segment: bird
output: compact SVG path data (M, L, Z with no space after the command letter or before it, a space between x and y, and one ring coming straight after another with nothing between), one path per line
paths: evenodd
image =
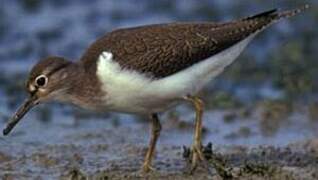
M118 29L105 34L90 45L85 51L78 61L74 62L58 56L51 56L41 59L31 70L26 82L26 90L29 96L8 122L2 133L7 136L14 127L30 109L39 104L53 101L70 104L96 112L106 112L111 111L145 116L149 117L151 124L151 133L149 145L140 170L147 172L154 170L152 163L157 141L160 135L161 129L159 114L164 112L173 107L183 103L191 103L195 110L194 133L191 158L191 169L196 169L200 163L206 161L202 151L202 117L204 110L204 101L198 94L209 82L224 71L242 52L255 36L279 20L291 17L307 9L308 4L294 9L282 11L274 9L240 19L224 22L178 22L146 25L142 26Z

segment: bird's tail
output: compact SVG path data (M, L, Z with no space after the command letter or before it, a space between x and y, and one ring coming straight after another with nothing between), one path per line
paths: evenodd
M309 8L309 5L307 4L305 5L304 5L298 8L292 10L288 10L280 12L276 12L276 15L277 19L286 18L292 17L304 11Z
M309 8L309 5L307 4L293 10L279 11L276 9L269 10L258 14L241 19L242 21L258 19L266 19L271 21L275 21L283 18L287 18L292 17L304 11Z
M307 4L292 10L280 11L276 10L278 9L274 9L267 11L251 16L241 19L241 21L249 22L255 25L255 23L256 22L258 22L256 26L255 26L256 28L255 32L259 32L265 29L269 26L280 20L280 19L292 17L300 13L309 8L309 5Z

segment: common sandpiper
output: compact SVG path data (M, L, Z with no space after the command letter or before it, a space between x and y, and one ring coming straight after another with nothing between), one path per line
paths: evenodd
M116 30L106 34L90 45L78 62L72 62L62 57L51 56L41 60L31 69L26 85L29 96L23 104L9 121L2 134L8 135L13 128L26 113L37 104L53 101L63 102L73 104L89 110L105 112L106 111L115 111L149 116L152 126L150 143L141 169L146 172L153 169L151 165L157 140L160 134L161 126L158 114L184 101L192 103L196 112L194 136L191 157L192 169L196 168L199 163L205 160L202 150L202 127L203 101L197 96L198 92L235 60L254 37L275 22L283 18L291 17L306 9L308 5L296 9L285 11L270 10L256 15L224 23L199 22L157 24Z

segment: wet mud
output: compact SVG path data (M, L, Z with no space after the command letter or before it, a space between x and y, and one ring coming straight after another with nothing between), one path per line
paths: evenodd
M34 111L18 126L10 136L0 138L0 178L5 179L118 179L318 179L318 140L315 136L316 129L309 110L307 116L301 115L297 112L287 111L289 115L275 116L274 123L268 116L269 108L272 113L277 106L281 107L281 103L270 102L276 104L272 107L267 103L260 103L259 108L255 108L246 116L242 109L220 110L207 110L204 122L204 152L209 166L203 164L191 174L190 171L189 156L192 140L193 126L192 119L194 115L189 106L181 106L181 108L162 115L163 130L157 146L154 162L155 171L145 174L139 171L147 148L149 133L149 125L146 119L136 118L129 115L112 114L101 116L82 113L62 113L55 115L48 121L36 121L39 112ZM299 135L298 128L307 128L305 132L311 132L312 134L304 136ZM298 124L292 120L306 121ZM58 111L58 106L51 111ZM217 127L224 128L219 130L214 129Z

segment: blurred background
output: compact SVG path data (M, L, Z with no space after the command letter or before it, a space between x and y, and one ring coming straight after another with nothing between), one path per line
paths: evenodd
M24 82L31 67L42 58L51 55L63 56L74 61L78 60L85 49L99 37L112 30L118 28L149 24L182 21L226 21L254 14L274 8L286 9L295 8L307 3L311 5L310 9L294 18L281 21L259 35L230 67L203 91L207 109L204 119L204 142L212 142L218 145L232 144L254 146L265 144L266 145L282 146L290 143L318 137L318 68L317 51L318 33L317 29L318 15L317 1L269 0L200 0L160 0L119 0L115 1L97 0L12 0L8 1L0 0L0 124L2 128L7 120L27 95L24 90ZM23 119L8 138L0 137L1 151L11 154L32 154L33 149L49 145L69 144L94 146L105 143L147 144L148 138L148 123L145 119L128 115L109 113L98 115L60 104L51 104L36 108ZM181 105L161 116L165 127L159 144L166 145L190 145L192 138L194 112L190 106ZM111 158L110 155L101 154L105 158Z

